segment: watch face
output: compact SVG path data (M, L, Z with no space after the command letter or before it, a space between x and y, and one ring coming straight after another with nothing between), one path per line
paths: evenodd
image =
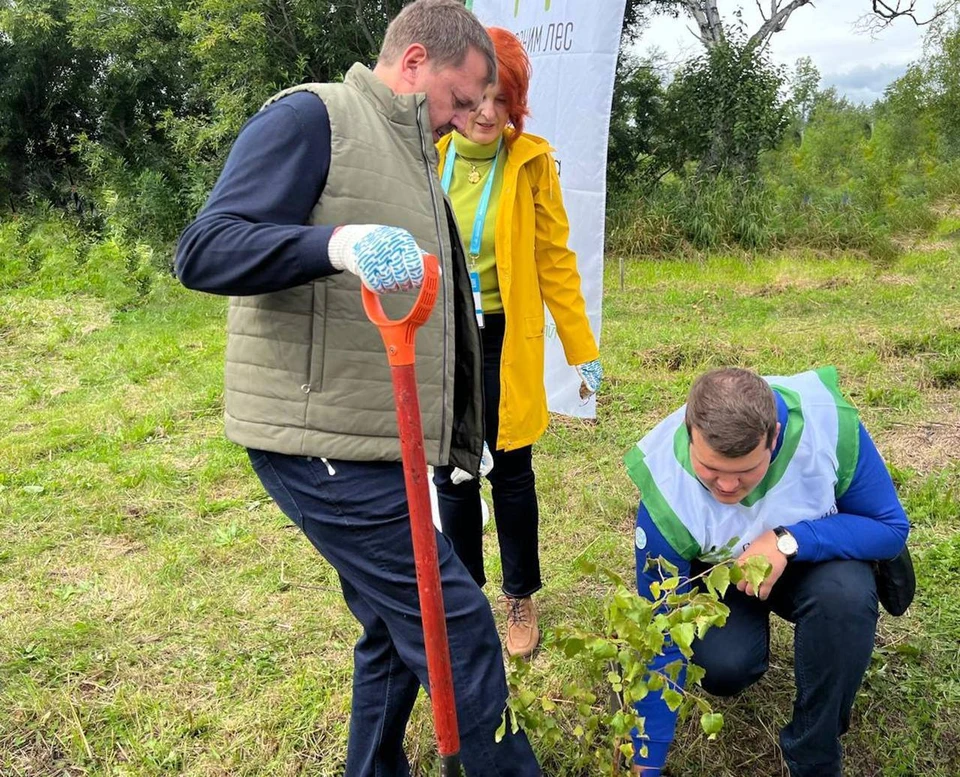
M789 557L790 557L796 554L798 550L798 544L794 536L788 533L785 533L777 538L777 547L780 552Z

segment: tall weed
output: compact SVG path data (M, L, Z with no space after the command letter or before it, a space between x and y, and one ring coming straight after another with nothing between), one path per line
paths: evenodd
M802 133L763 157L759 174L751 177L705 176L693 169L663 178L654 188L619 196L608 212L608 246L614 253L650 256L734 248L761 250L797 247L828 251L858 251L880 261L892 260L900 251L895 237L928 235L938 224L937 203L960 196L960 160L938 160L925 145L912 150L903 148L897 126L883 117L874 121L865 111L829 104L823 107Z
M57 214L49 209L40 208L31 216L19 215L0 221L0 254L5 258L0 265L0 290L27 287L34 293L44 295L87 294L105 299L118 309L137 304L147 297L163 267L167 264L167 251L157 251L145 243L129 239L125 235L108 233L97 238L88 235L70 219Z

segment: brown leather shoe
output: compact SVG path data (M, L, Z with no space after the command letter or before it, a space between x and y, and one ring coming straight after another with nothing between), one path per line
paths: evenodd
M528 657L532 654L539 642L539 631L536 610L531 597L516 598L507 596L502 596L498 599L505 604L507 613L506 649L510 656Z

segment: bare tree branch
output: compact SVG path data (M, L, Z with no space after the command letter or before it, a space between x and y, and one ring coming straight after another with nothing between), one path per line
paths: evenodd
M690 27L687 27L687 30L699 41L708 49L711 45L701 36L702 35Z
M364 14L364 0L355 0L356 19L372 52L376 52L378 47L366 22Z
M779 0L771 0L771 14L769 18L765 18L764 24L748 39L747 47L761 47L767 43L770 37L784 28L789 17L797 9L808 4L812 4L812 0L793 0L781 8Z
M705 4L705 8L707 16L711 29L718 30L722 30L722 23L717 5L717 0L706 0Z
M697 24L701 32L700 36L702 40L709 37L708 26L706 16L699 4L694 0L683 0L682 4L687 10Z
M880 0L872 0L872 8L874 13L880 17L890 20L904 16L911 18L916 22L915 11L915 0L909 0L909 4L905 8L901 8L901 0L897 0L895 8Z
M278 38L290 52L294 58L294 62L300 58L300 51L297 39L296 28L288 13L287 6L287 0L277 0L276 7L281 13L283 20L282 28L277 29Z
M919 18L915 0L896 0L892 3L881 0L871 0L872 13L866 15L859 20L858 25L872 34L879 32L885 29L898 19L903 18L909 19L917 26L927 26L941 18L955 8L960 7L960 0L949 0L937 4L933 13L927 18Z
M697 24L700 30L700 35L698 36L706 48L711 49L724 40L724 32L718 9L716 0L681 0L681 4L687 11Z
M918 0L870 0L872 11L860 19L859 26L872 33L880 32L898 18L908 18L918 26L929 25L960 6L960 0L941 0L928 18L921 18L917 6ZM718 9L718 0L674 0L670 2L664 1L666 7L682 8L696 24L699 32L691 31L708 50L714 48L725 40L724 28ZM783 30L793 12L804 6L815 4L813 0L769 0L769 12L764 10L763 0L754 0L763 22L759 29L748 39L747 46L760 48L766 45L774 34Z

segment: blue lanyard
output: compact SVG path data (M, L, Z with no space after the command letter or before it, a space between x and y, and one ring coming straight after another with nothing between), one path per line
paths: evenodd
M502 136L498 143L497 150L475 214L470 247L470 259L477 259L480 254L484 225L486 218L502 142ZM456 156L456 150L453 137L451 140L446 157L441 180L441 184L445 193L449 193L449 189L451 184Z

